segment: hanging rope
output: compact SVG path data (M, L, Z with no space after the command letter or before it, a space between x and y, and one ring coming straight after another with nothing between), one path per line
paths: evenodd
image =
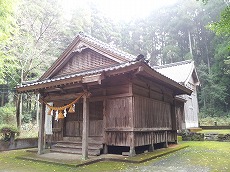
M85 94L88 92L84 92L82 93L72 102L67 105L59 107L55 107L50 105L42 99L38 100L41 102L39 103L45 103L48 108L49 108L48 115L53 115L54 111L56 111L56 115L55 118L58 119L64 119L62 118L66 117L67 111L65 110L69 108L69 112L68 110L69 113L74 113L75 111L75 103L77 103L80 98ZM63 113L64 110L64 115Z

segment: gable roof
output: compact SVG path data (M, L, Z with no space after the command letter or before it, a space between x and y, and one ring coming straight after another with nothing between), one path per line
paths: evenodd
M84 49L89 48L92 50L97 52L119 63L123 63L131 61L132 61L137 57L130 54L120 50L113 46L109 44L107 44L97 39L85 34L81 31L77 36L72 42L61 55L47 71L43 74L39 80L39 81L50 78L56 72L62 67L63 67L71 56L76 52L80 52Z
M167 84L167 86L165 86L174 90L175 94L191 94L191 90L172 80L171 79L166 77L150 67L148 64L142 61L131 61L133 62L129 62L115 65L111 67L103 68L95 70L68 75L58 78L48 79L40 81L28 82L17 88L18 92L36 91L42 89L61 86L70 84L79 83L87 83L93 81L93 82L102 80L106 77L114 76L120 74L128 73L129 72L133 72L137 74L143 75L158 82L163 84ZM94 76L96 80L92 80L88 78L94 78Z
M154 69L162 74L167 77L175 81L184 85L186 85L191 77L193 77L194 81L196 85L199 85L199 79L195 68L194 61L190 60L185 60L187 61L184 61L173 63L168 64L159 66L155 66L153 67Z
M82 84L91 83L95 83L100 84L102 80L108 77L132 72L135 75L142 75L161 84L167 85L165 86L174 90L174 94L191 94L192 91L175 81L161 74L152 68L146 63L137 57L122 51L108 44L102 42L90 36L80 33L57 60L54 63L43 75L39 80L31 82L26 82L21 86L17 88L17 92L41 91L47 88L51 88L53 89L67 85L73 85L82 86ZM74 73L70 73L66 75L54 77L56 73L62 69L71 57L73 57L74 53L82 53L83 50L88 48L102 55L115 61L117 63L107 66L102 66L99 68L94 69L90 69L86 71L79 71Z

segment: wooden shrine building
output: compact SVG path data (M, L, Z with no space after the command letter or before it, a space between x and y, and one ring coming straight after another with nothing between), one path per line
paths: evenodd
M191 90L164 76L153 69L144 61L141 55L137 57L121 51L90 36L80 33L51 67L43 75L39 80L25 84L17 88L19 93L28 92L35 92L40 94L42 105L42 112L40 116L39 139L38 153L42 154L49 135L52 139L52 143L57 143L51 146L51 151L78 153L82 154L84 160L87 158L88 154L97 155L104 153L113 153L128 152L132 156L142 148L153 150L155 146L163 145L167 146L168 142L177 142L177 126L175 110L175 96L183 94L191 94ZM45 131L47 118L51 127L51 131Z

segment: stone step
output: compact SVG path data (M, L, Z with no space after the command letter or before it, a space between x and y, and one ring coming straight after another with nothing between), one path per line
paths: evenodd
M103 137L99 137L93 136L95 137L89 137L88 140L89 143L102 143L103 141ZM78 142L82 142L82 137L63 137L63 141Z
M82 149L82 145L80 143L80 145L66 144L61 144L59 143L55 145L52 147L63 148L78 149ZM103 145L90 145L89 144L88 149L102 149L103 147Z
M49 151L53 152L62 153L74 154L78 154L80 155L82 154L82 150L80 149L67 149L57 148L53 148ZM94 149L96 150L89 149L88 152L89 155L99 156L100 154L100 150L98 149Z
M57 144L65 144L72 145L81 146L82 144L82 142L78 142L68 141L58 141ZM103 144L99 142L95 143L89 142L88 145L91 146L99 146L103 145Z

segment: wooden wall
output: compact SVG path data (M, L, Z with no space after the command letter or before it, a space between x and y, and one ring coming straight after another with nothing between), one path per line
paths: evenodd
M130 119L129 112L131 107L129 105L130 97L126 97L122 98L108 99L106 103L106 109L107 117L106 128L123 128L130 127Z
M60 77L60 76L69 74L74 73L81 72L85 71L99 68L109 66L116 64L118 63L92 50L86 49L87 50L83 50L81 53L77 53L77 51L75 54L61 70L57 73L55 77Z
M154 144L168 142L175 142L177 139L177 132L175 131L167 130L169 131L159 130L157 131L151 131L135 132L135 146L140 146Z
M131 97L125 97L121 98L107 99L106 104L106 142L108 145L125 146L129 146L130 144L130 134L129 130L131 125L130 110L131 108L130 103Z
M145 97L138 96L134 96L134 127L137 128L156 128L160 130L165 128L170 129L172 128L171 119L171 108L169 103L157 100L152 99Z
M63 137L73 137L82 136L82 131L83 109L83 105L81 102L77 102L75 106L75 112L73 113L68 113L66 118L55 121L53 117L53 130L52 141L56 141L63 140ZM89 136L103 137L103 102L101 101L93 101L95 102L90 102L89 113L89 117L90 121L89 126ZM62 102L56 102L55 101L54 106L62 106L72 101L67 101L66 103Z
M184 102L176 101L175 106L175 111L177 122L177 130L180 130L185 129L185 121L184 106Z
M158 84L143 78L135 78L131 80L128 75L118 75L114 77L109 77L104 80L101 86L90 87L92 95L90 98L90 127L89 136L96 136L103 137L105 144L117 146L139 146L152 144L171 141L174 142L177 140L176 135L176 131L172 129L172 115L173 117L172 109L174 100L172 91ZM68 115L63 126L65 130L63 130L65 136L82 136L82 103L76 103L76 113Z
M159 143L166 142L174 142L177 140L176 131L172 130L172 126L173 120L172 121L173 112L172 114L173 106L173 102L174 100L173 93L171 90L164 86L139 76L132 80L133 105L134 141L135 146L139 146Z

